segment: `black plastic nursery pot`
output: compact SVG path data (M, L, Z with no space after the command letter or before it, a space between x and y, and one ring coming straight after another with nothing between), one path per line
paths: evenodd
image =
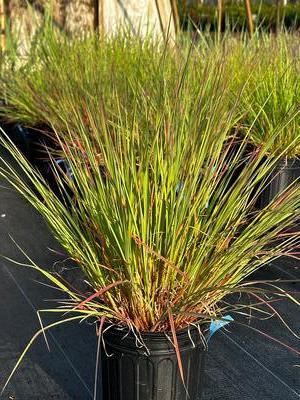
M258 201L258 207L262 208L268 205L275 197L281 193L291 184L296 181L300 179L300 159L296 158L289 159L283 159L279 161L274 170L270 175L268 184L261 194Z
M28 128L18 123L11 123L0 119L0 126L16 146L32 165L37 168L48 183L51 189L60 197L61 194L57 184L56 177L48 152L55 147L54 141L49 136L44 133L49 131L48 126L43 126L32 128ZM63 175L69 172L67 163L62 159L55 159L55 163Z
M157 333L148 333L140 335L144 344L143 346L132 333L126 334L126 331L113 328L104 333L105 350L102 347L102 400L200 400L203 389L204 375L205 345L198 329L184 330L177 333L177 337L179 346L184 374L184 384L181 377L175 349L172 343L172 334L169 334L169 339L165 334Z
M48 133L50 128L46 124L42 125L33 127L28 127L20 123L16 122L12 122L0 117L0 126L10 139L29 161L33 164L39 167L41 160L48 161L49 158L47 153L46 148L52 148L54 143L51 139Z
M18 123L12 123L1 120L0 122L0 126L12 141L18 148L28 159L32 159L32 149L33 141L34 137L32 132L25 127Z

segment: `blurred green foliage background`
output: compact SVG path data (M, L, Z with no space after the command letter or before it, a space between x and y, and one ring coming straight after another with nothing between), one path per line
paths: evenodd
M251 2L251 6L255 25L260 28L272 31L275 31L279 21L280 26L286 29L300 29L300 1L293 3L290 2L285 5L280 2L279 7L275 1L273 2ZM195 26L212 30L217 30L217 1L205 2L197 0L179 0L178 5L181 23L182 27L186 29L188 28L195 29ZM243 1L239 1L225 0L225 5L224 9L225 15L225 27L234 30L239 31L246 28L246 13Z

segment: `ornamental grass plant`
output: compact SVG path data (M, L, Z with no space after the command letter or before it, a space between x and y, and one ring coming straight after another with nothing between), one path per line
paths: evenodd
M137 335L144 332L172 332L174 338L180 329L220 319L229 312L240 313L247 306L240 303L230 304L226 297L233 293L247 293L255 299L255 309L268 304L268 297L259 301L264 292L296 301L290 293L285 293L275 285L246 281L250 274L280 256L297 254L298 232L290 229L300 216L300 186L295 182L263 209L255 211L256 187L262 185L277 161L294 147L296 139L285 144L273 159L267 157L284 128L280 123L257 149L245 156L244 149L252 132L250 127L237 151L231 152L236 140L240 95L236 96L235 104L230 104L226 67L221 59L210 58L202 72L202 79L195 79L192 47L189 55L171 71L169 64L163 64L166 51L160 49L160 75L154 79L154 73L149 77L144 70L140 71L148 85L142 86L139 74L131 73L130 91L121 92L115 81L110 82L109 102L101 91L92 93L93 85L89 86L89 75L93 69L83 71L86 75L67 75L77 72L77 65L62 71L60 92L63 96L55 100L45 112L63 156L73 174L63 174L50 154L61 196L56 196L42 176L26 159L2 131L1 142L21 167L22 175L3 158L0 172L42 215L58 241L80 268L87 284L86 289L75 288L29 258L29 265L42 273L65 295L55 308L40 310L40 313L57 313L58 321L42 328L32 339L17 363L14 372L37 336L60 324L88 319L103 327L103 323L129 329ZM143 59L139 41L134 54L137 60ZM134 72L144 67L145 63L137 63ZM92 58L87 64L97 63ZM28 95L32 93L29 84ZM238 169L237 177L232 179Z
M125 30L110 38L97 35L88 35L84 37L71 38L56 30L45 22L45 27L35 39L26 61L13 73L2 79L2 91L5 92L6 104L0 108L0 114L10 121L18 122L31 127L37 127L37 136L43 133L55 138L47 128L50 124L54 125L61 136L64 132L65 122L61 117L60 109L65 107L71 96L77 96L77 104L81 103L80 98L88 93L88 102L104 102L107 110L114 112L116 106L114 102L116 91L121 110L127 110L127 119L131 114L132 104L135 100L135 91L142 90L150 102L158 104L165 91L171 92L176 85L186 57L190 51L187 90L193 98L199 80L203 80L208 65L221 59L225 67L221 72L226 75L222 78L230 87L232 105L234 104L241 88L245 86L238 111L242 116L241 123L248 129L254 124L250 139L257 147L266 135L271 136L279 123L287 126L279 137L275 135L278 143L282 140L292 140L297 133L298 118L292 118L293 113L297 114L299 87L299 47L295 34L282 33L275 38L263 32L258 31L252 40L248 41L244 33L234 36L226 31L222 40L199 31L193 47L185 37L172 48L150 38L140 39ZM70 110L70 115L66 116L69 126L72 122L71 106L64 111ZM84 118L86 111L82 105L80 110ZM66 89L65 81L70 81L70 85ZM276 151L276 142L270 152Z
M154 41L149 38L142 40L125 31L109 39L95 34L81 38L71 38L49 27L36 41L25 65L14 76L13 80L6 82L7 106L1 110L6 118L32 126L37 126L52 122L62 133L66 122L61 120L60 111L67 104L70 96L76 96L78 105L82 96L87 97L90 102L98 102L101 98L107 109L113 110L116 105L114 101L116 90L118 94L118 102L125 108L131 109L131 103L134 99L134 85L140 86L151 101L159 101L161 94L154 83L156 81L163 81L165 85L159 86L161 90L168 90L174 86L172 80L177 72L177 64L171 50L162 43ZM72 119L72 112L69 106L70 113L68 117L70 125ZM85 116L85 110L82 106L80 112ZM65 81L70 81L70 85L66 88Z
M289 146L290 149L287 155L288 158L298 156L300 152L300 137L299 133L300 119L300 69L299 56L300 48L296 37L293 41L287 35L283 35L275 40L270 40L259 48L248 61L248 66L245 68L252 71L245 86L241 104L242 124L247 127L246 132L251 127L250 139L253 144L258 147L266 141L273 140L273 144L269 150L269 156L276 156L285 148ZM275 133L281 125L281 132L278 136ZM293 142L293 147L289 145Z
M30 127L46 125L50 123L56 127L60 135L63 131L66 123L61 118L60 109L64 107L70 96L77 96L77 104L83 95L89 94L87 102L99 102L100 98L105 104L106 108L114 112L116 106L115 101L115 92L118 92L118 102L123 110L127 110L129 117L132 105L135 101L135 92L140 89L151 103L158 105L165 91L171 93L178 82L178 77L184 67L187 56L189 57L189 69L185 72L189 77L186 81L186 88L191 98L196 95L195 90L212 59L219 60L227 56L228 51L222 48L226 40L221 45L203 36L199 36L199 43L192 47L189 40L183 38L173 47L169 47L164 43L149 36L142 39L125 30L109 38L97 34L74 38L65 35L46 24L44 30L36 37L26 61L9 79L2 78L2 83L6 93L6 105L0 108L0 114L8 120L18 122ZM68 117L68 124L72 122L72 111ZM85 116L85 109L81 106L81 114ZM67 92L65 81L70 81ZM141 107L140 114L144 111Z

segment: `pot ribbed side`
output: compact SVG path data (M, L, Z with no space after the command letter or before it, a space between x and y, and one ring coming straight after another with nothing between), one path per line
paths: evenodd
M202 339L199 333L196 329L190 332L185 331L178 333L178 338L185 379L185 389L180 375L175 350L169 339L164 335L158 334L142 335L143 340L151 354L146 354L145 347L137 347L136 340L132 333L125 337L123 333L113 330L105 336L105 346L108 357L102 349L102 378L103 400L200 400L203 387L205 351Z
M299 181L300 177L300 159L296 158L288 159L280 160L274 169L269 179L269 183L263 191L260 197L260 207L264 207L270 203L277 195L281 193L291 184L296 181Z

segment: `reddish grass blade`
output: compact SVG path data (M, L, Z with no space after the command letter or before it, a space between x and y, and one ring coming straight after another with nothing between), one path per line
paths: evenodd
M177 338L175 327L173 316L170 310L168 312L169 321L172 334L173 338L174 345L177 359L178 365L179 370L182 381L185 386L184 376L184 374L181 357L180 350Z
M119 280L119 281L114 282L107 286L101 289L90 296L80 303L76 308L83 309L86 303L87 303L94 299L94 298L102 296L104 293L113 288L123 283L124 282L123 280Z

